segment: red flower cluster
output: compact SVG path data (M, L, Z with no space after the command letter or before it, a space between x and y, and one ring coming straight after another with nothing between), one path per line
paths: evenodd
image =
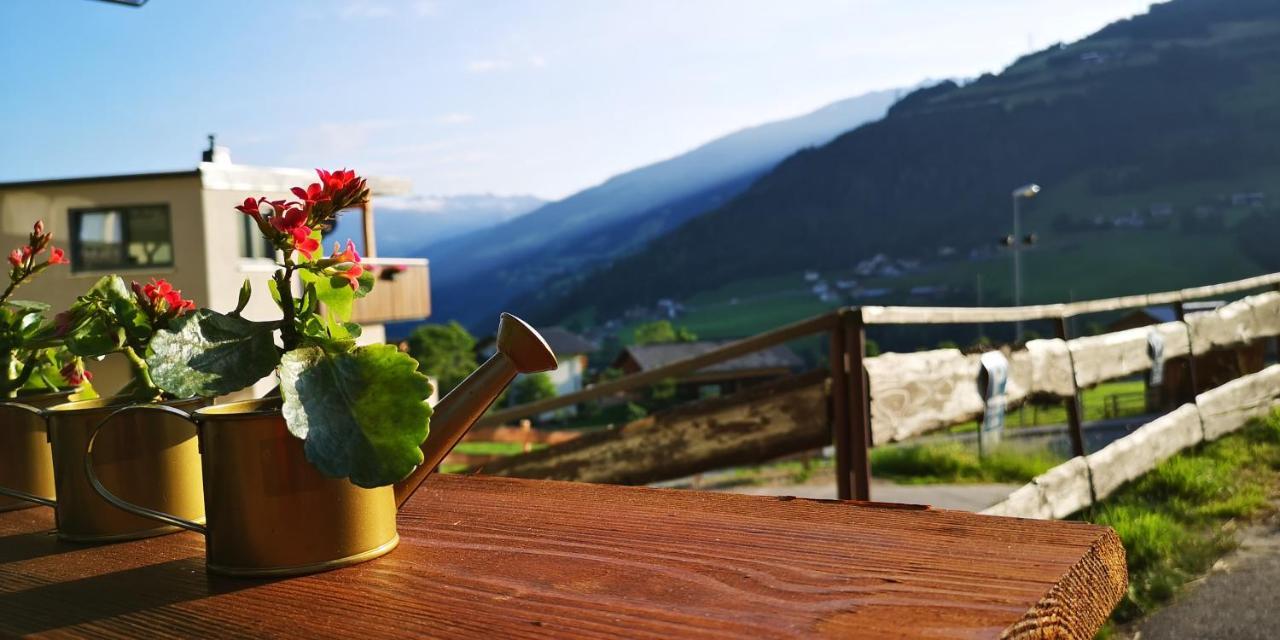
M193 300L182 298L180 290L174 288L165 279L153 280L144 286L135 281L130 284L136 300L147 312L153 322L180 316L186 312L194 309L195 305Z
M34 226L26 245L13 250L8 256L8 260L11 265L11 278L19 280L50 265L69 264L62 249L55 247L50 247L52 233L45 233L43 221L37 221ZM48 248L49 256L47 260L38 264L35 259Z
M252 217L263 234L278 248L287 252L296 250L309 261L320 248L319 242L312 237L315 229L331 223L339 211L363 204L370 197L366 182L350 170L327 171L316 169L320 182L310 184L307 188L295 187L291 191L300 201L268 200L264 197L247 199L236 209ZM265 205L271 207L264 217L262 209Z
M60 374L69 385L74 386L79 386L87 381L91 381L93 377L92 372L85 370L83 365L83 361L79 358L75 358L60 370Z
M352 241L348 240L346 250L341 250L339 244L335 242L333 254L329 258L337 262L333 268L333 272L336 276L346 278L352 289L359 289L359 277L365 272L365 267L360 264L361 260Z

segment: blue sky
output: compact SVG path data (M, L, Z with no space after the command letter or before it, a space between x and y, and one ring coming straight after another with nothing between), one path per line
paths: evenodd
M528 1L369 0L151 0L142 10L84 0L3 0L0 4L0 63L6 83L0 94L0 180L192 168L208 132L216 132L237 162L275 166L352 166L364 172L408 176L420 194L526 193L559 198L614 174L674 155L735 129L810 111L830 102L871 90L913 85L926 78L969 77L998 69L1032 48L1077 39L1116 19L1144 11L1150 0L552 0Z

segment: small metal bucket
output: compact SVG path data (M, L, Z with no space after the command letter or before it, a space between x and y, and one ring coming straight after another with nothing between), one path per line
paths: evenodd
M208 525L169 512L141 507L113 494L97 479L101 444L90 437L84 463L90 484L113 505L142 517L205 534L208 571L235 576L285 576L312 573L346 566L382 556L398 545L395 492L391 486L368 489L355 486L346 479L326 477L304 458L303 442L289 433L279 409L279 399L262 399L212 406L197 411L188 418L198 426ZM119 411L187 418L170 407L141 405Z
M94 471L97 478L131 500L199 520L204 514L197 442L188 424L168 414L119 416L120 403L112 399L95 399L56 405L44 410L51 447L57 500L40 502L54 507L59 539L76 542L110 542L148 537L178 531L176 526L156 527L153 522L117 508L100 496L89 483L86 471L86 449L91 437L100 432L108 435L100 439ZM165 403L180 414L185 413L175 408L195 409L205 404L205 400L196 398Z
M20 396L13 401L0 402L0 487L7 487L29 495L51 501L55 498L55 487L51 448L47 436L44 414L41 410L67 401L74 391L67 391ZM0 512L39 506L36 502L16 497L0 496Z

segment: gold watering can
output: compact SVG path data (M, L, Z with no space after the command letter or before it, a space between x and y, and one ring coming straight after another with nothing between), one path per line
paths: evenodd
M123 408L115 412L152 411L188 419L196 425L203 469L206 524L127 502L106 488L96 472L95 432L89 439L83 465L90 484L108 501L127 512L206 535L206 565L211 572L239 576L280 576L304 574L346 566L384 555L398 544L395 513L433 471L518 374L551 370L558 366L554 354L534 328L505 312L501 317L497 338L497 352L435 406L427 439L423 444L424 462L396 485L369 489L358 487L344 478L325 477L305 459L302 441L289 434L276 397L207 407L190 414L166 405L141 405Z
M159 535L180 530L171 525L157 527L154 521L130 514L111 505L93 490L84 471L85 449L92 434L123 407L116 399L98 399L68 402L66 393L31 399L32 403L5 403L0 406L0 415L8 419L0 423L3 445L18 445L4 452L0 493L29 505L42 505L54 508L59 539L76 542L112 542ZM131 499L196 520L204 519L198 446L186 423L164 414L141 414L122 417L100 445L96 471ZM184 409L195 409L207 403L202 399L188 399L166 403Z

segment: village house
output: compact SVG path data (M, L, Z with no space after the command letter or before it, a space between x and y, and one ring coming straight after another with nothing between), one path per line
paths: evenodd
M704 368L677 378L676 396L681 400L726 395L751 386L790 375L804 366L801 358L785 345L779 345ZM726 342L708 341L695 341L635 345L625 348L615 360L612 366L627 375L654 369L676 361L693 357L722 346Z
M546 374L555 387L557 397L582 390L589 361L589 354L599 349L598 345L580 335L558 326L537 329L556 357L559 366ZM476 349L479 356L484 359L491 357L496 351L495 338L491 336L479 342ZM576 415L576 407L570 406L538 416L543 420L555 418L571 417Z
M54 234L54 244L67 250L69 266L52 268L41 275L39 285L21 289L19 297L49 303L54 311L65 309L103 275L118 274L127 280L166 279L199 306L226 311L235 307L241 282L250 279L255 293L243 316L262 320L279 318L266 284L274 269L273 258L251 219L234 209L247 198L295 199L288 189L315 181L315 172L301 169L267 168L233 164L226 149L211 147L196 167L179 171L83 177L0 183L0 240L6 248L21 245L38 219ZM347 211L325 242L326 254L336 240L354 239L367 264L381 271L372 293L355 306L353 321L362 325L361 343L377 343L385 340L384 322L425 319L431 314L427 260L379 257L375 241L372 203L361 210ZM99 392L112 393L128 380L127 366L122 357L87 363ZM405 180L366 176L374 197L408 193L410 184Z

